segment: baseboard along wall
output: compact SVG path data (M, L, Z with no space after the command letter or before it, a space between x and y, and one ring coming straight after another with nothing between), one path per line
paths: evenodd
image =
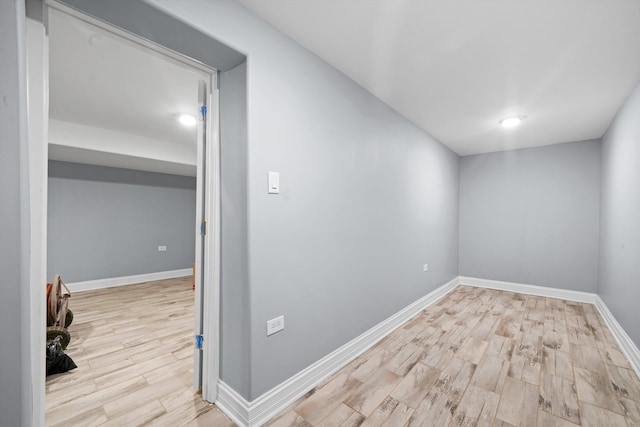
M592 293L531 285L475 278L471 277L459 276L458 279L460 284L478 287L482 287L519 293L560 299L577 302L588 303L593 304L605 322L606 325L616 340L622 351L636 373L640 378L640 350L625 331L615 318L599 295Z
M186 269L174 270L168 271L135 275L112 278L99 279L72 283L65 283L71 292L78 292L101 289L119 286L135 284L152 281L168 279L180 277L191 276L193 271L190 267Z
M250 427L262 425L330 376L363 353L383 338L426 308L442 298L454 289L458 285L457 277L448 282L398 312L300 372L249 403L221 380L219 383L217 405L235 422L240 426Z
M640 351L613 316L604 302L597 294L532 285L460 276L446 283L403 309L287 380L250 402L243 398L223 381L219 381L216 405L236 423L240 426L247 427L260 426L281 412L309 391L370 348L376 343L426 308L435 303L452 291L459 285L465 285L561 299L571 301L594 304L638 376L640 376Z

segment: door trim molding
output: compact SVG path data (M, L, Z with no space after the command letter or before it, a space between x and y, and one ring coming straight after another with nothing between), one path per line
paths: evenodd
M206 134L207 147L205 151L206 172L205 181L205 219L209 225L209 229L205 235L204 285L203 302L203 335L205 339L202 360L202 398L209 402L215 402L218 394L220 363L220 320L221 307L220 303L221 271L221 219L220 146L220 114L218 80L218 73L212 73L209 81L207 95L207 112L208 116Z

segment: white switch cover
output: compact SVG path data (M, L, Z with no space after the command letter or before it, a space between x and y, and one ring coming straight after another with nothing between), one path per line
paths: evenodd
M267 336L271 335L275 333L284 329L284 315L282 315L278 317L267 321Z
M268 193L271 194L278 194L279 192L279 173L277 172L268 172Z
M165 245L161 246L158 246L158 251L163 252L163 251L167 251L167 246L163 246Z
M423 266L423 270L424 272L428 271L429 266L427 265L429 264L424 264Z

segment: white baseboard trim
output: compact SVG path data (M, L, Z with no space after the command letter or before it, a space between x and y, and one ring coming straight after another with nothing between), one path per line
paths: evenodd
M578 302L582 302L594 304L596 300L596 294L579 291L561 289L541 286L517 283L484 279L472 277L459 276L459 283L463 285L507 291L538 296L548 297Z
M192 268L183 269L161 272L111 278L101 279L71 283L66 283L66 285L72 293L113 287L167 279L188 276L192 275Z
M594 304L638 376L640 376L640 351L613 316L604 302L597 294L525 284L459 276L413 303L302 371L250 402L245 399L223 381L218 381L218 394L216 405L238 425L244 427L260 426L281 412L303 395L371 347L380 340L424 309L439 300L459 285L465 285L561 299L571 301Z
M221 380L218 380L218 390L217 399L215 403L217 407L221 410L234 422L241 427L249 427L249 423L251 407L250 403L247 401L233 389Z
M222 381L219 381L218 394L216 405L240 426L247 427L259 426L278 414L295 401L324 380L363 353L383 338L429 306L439 300L455 288L460 282L455 278L383 321L369 330L254 400L249 402Z
M615 318L599 295L592 293L531 285L461 276L459 276L459 284L508 291L525 294L563 299L570 301L580 302L593 304L601 315L606 325L609 329L635 372L640 378L640 351Z
M622 351L638 376L640 378L640 351L615 318L605 303L599 295L596 295L595 307L599 312L618 343Z

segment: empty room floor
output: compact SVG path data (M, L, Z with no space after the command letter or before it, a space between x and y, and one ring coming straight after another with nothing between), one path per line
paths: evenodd
M640 382L593 305L465 286L459 286L310 392L268 424L275 427L296 426L640 426ZM71 327L72 341L68 350L79 369L47 378L47 425L165 425L234 426L215 406L205 403L192 390L193 295L189 277L73 294L70 305L76 317Z
M72 293L69 304L75 319L69 329L72 337L67 353L79 367L71 371L47 377L46 386L46 426L134 426L138 425L177 426L192 424L200 425L198 417L204 414L217 426L233 425L215 406L203 401L193 390L194 295L190 277L184 277L100 290Z
M292 426L560 426L640 426L640 382L593 305L459 285L454 291L394 332L298 401L268 425L273 427Z

